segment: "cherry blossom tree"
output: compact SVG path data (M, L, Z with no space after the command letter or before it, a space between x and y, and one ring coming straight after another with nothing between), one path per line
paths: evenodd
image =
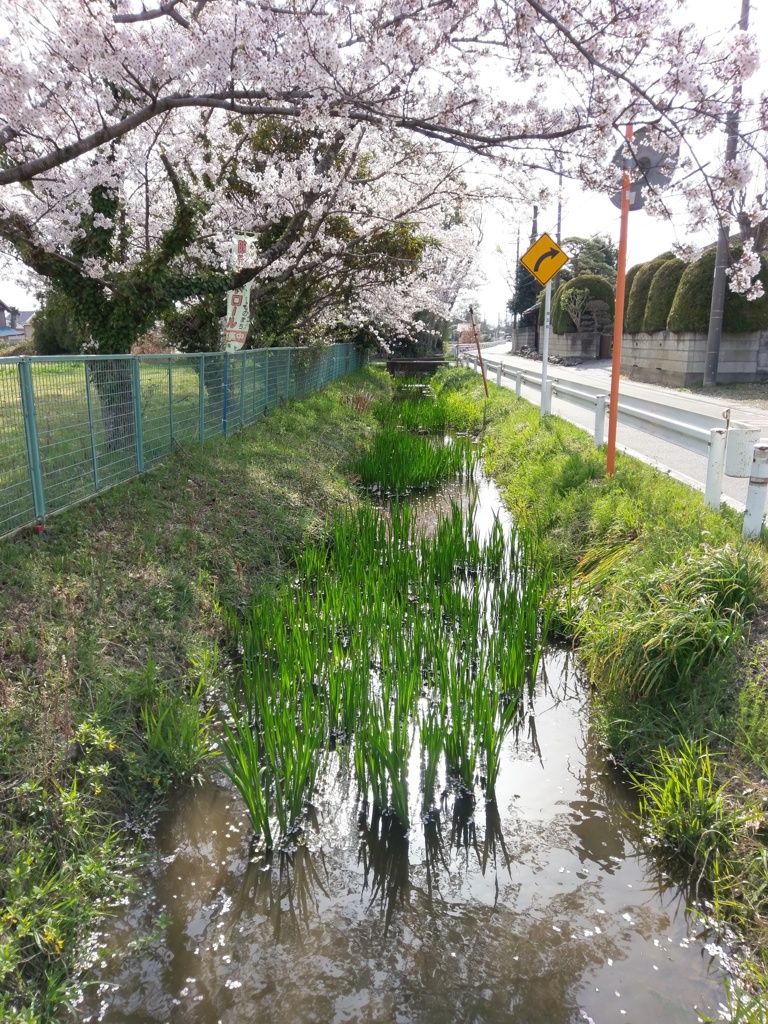
M717 167L700 156L700 141L723 131L735 89L759 64L754 38L744 31L713 42L683 20L673 0L415 0L146 0L5 0L0 27L0 182L0 243L71 293L77 292L95 338L103 349L118 348L163 306L256 280L257 293L303 274L326 275L339 285L345 273L361 278L348 309L356 317L404 317L435 302L420 273L363 277L345 256L404 218L432 242L423 254L454 245L459 266L467 257L469 232L445 229L459 185L455 152L486 156L520 196L539 171L559 168L588 187L614 190L619 172L608 160L622 124L648 125L655 146L680 151L692 221L725 214L739 166ZM765 161L760 135L768 125L768 97L740 101L740 152ZM229 236L252 230L264 240L251 264L234 273L227 268ZM743 272L731 284L751 287Z

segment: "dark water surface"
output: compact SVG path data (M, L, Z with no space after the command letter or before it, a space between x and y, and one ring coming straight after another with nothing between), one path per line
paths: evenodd
M613 771L590 725L588 698L566 653L551 651L532 711L517 736L508 737L494 806L479 800L473 810L446 793L437 819L425 827L418 817L418 748L411 763L414 826L407 839L386 840L361 817L354 776L337 753L331 754L316 799L316 821L305 846L269 864L251 856L249 823L240 799L221 775L179 796L159 826L155 854L142 891L106 934L111 948L99 972L99 990L80 1005L81 1020L123 1024L234 1024L319 1022L568 1024L583 1021L599 1024L681 1024L715 1012L723 998L720 969L696 935L700 925L685 914L685 900L644 850L639 828L627 815L635 805L623 779ZM478 523L489 523L500 504L492 483L481 482Z

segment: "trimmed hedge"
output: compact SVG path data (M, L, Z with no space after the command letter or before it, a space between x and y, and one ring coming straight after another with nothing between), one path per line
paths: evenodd
M643 331L643 326L647 301L650 289L654 276L664 263L672 258L670 254L662 254L662 255L642 265L633 280L625 313L625 330L629 333L637 333Z
M645 264L640 263L635 265L634 265L626 272L625 279L624 304L624 321L626 321L626 315L632 286L635 277ZM625 324L625 331L626 329L626 322Z
M643 332L650 333L667 330L667 322L678 287L679 283L687 265L682 259L674 258L663 263L653 277L648 294L642 328Z
M699 260L687 266L681 278L667 321L667 329L676 332L704 332L708 330L716 252L714 247L703 253ZM768 259L761 254L761 270L759 278L764 287L764 295L756 301L748 301L745 297L726 290L723 325L723 331L729 333L744 333L768 329ZM741 254L741 246L731 247L731 258L738 258Z
M591 299L605 302L608 308L608 315L612 319L614 314L615 304L615 293L611 284L603 277L592 274L583 274L574 278L560 286L552 299L551 320L551 326L554 333L563 334L576 331L576 326L571 317L563 307L563 300L567 293L574 290L588 290Z

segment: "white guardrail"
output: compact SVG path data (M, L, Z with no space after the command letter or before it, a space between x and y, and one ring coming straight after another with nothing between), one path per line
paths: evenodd
M708 458L704 496L707 507L720 508L724 475L750 478L742 535L746 539L760 536L768 484L768 440L761 440L759 428L731 420L727 409L722 419L680 408L633 397L619 395L618 421ZM609 403L609 395L600 389L580 382L563 381L548 373L543 408L551 409L551 398L556 396L567 402L595 410L594 443L597 448L605 443L605 421ZM515 393L520 398L524 385L541 392L542 374L535 370L522 370L493 360L485 360L486 375L495 373L497 385L502 386L505 379L515 381ZM460 361L478 371L478 355L463 354Z

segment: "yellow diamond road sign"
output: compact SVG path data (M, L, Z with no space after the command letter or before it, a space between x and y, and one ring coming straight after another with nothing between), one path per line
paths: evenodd
M521 263L542 285L546 285L565 264L568 260L568 256L548 234L544 233L527 251L520 259Z

